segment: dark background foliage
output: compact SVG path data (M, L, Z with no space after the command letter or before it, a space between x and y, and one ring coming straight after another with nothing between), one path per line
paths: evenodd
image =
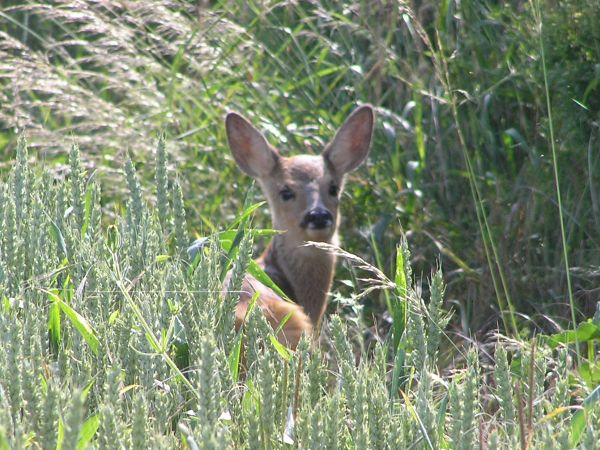
M440 260L448 286L447 301L460 311L455 326L466 335L496 326L509 299L518 313L519 328L528 335L537 327L549 332L566 325L570 315L558 211L543 68L547 72L570 271L578 317L590 317L599 298L600 256L599 156L600 6L595 0L542 1L540 24L529 1L363 1L183 2L77 2L64 0L47 3L7 1L0 9L0 157L4 170L11 166L18 134L28 135L31 155L61 178L71 142L79 143L86 169L101 178L105 211L118 211L125 195L122 168L125 155L129 152L144 180L150 202L156 135L165 130L172 168L183 187L191 236L221 229L239 210L250 181L236 169L226 147L222 118L226 110L237 110L250 117L282 152L319 152L346 115L357 103L370 102L378 108L376 139L367 165L351 176L343 206L343 246L392 273L396 246L403 233L409 240L416 275L426 277ZM341 267L337 282L331 307L386 329L385 302L374 293L360 305L344 301L361 286L350 269ZM268 211L262 210L255 219L256 226L269 225ZM541 58L540 35L545 53L545 67Z

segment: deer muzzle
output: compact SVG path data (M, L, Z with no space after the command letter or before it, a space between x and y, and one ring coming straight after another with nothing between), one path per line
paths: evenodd
M301 227L310 230L324 230L333 227L333 217L330 211L324 208L320 207L316 207L306 212L301 223Z

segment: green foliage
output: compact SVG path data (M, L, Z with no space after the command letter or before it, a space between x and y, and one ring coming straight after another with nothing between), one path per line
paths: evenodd
M230 288L236 288L248 268L255 231L247 227L248 211L242 211L235 245L218 235L209 236L191 265L169 246L169 236L178 232L171 216L162 222L152 220L136 180L132 162L125 167L124 179L133 191L127 214L110 227L107 233L89 227L81 240L81 218L69 213L59 225L51 219L60 204L70 209L81 197L73 180L45 186L35 167L14 167L10 180L18 169L32 174L31 207L24 211L23 221L11 231L22 248L30 248L47 262L48 274L38 274L35 267L23 267L23 259L3 258L8 276L2 289L0 365L0 438L12 448L22 448L27 443L55 448L166 448L180 444L187 448L284 448L292 444L301 448L475 448L488 442L496 448L514 448L519 436L535 448L577 444L589 449L600 424L597 409L598 390L587 386L571 368L571 362L560 340L571 339L565 334L539 340L539 344L510 351L498 342L496 348L495 389L484 380L480 366L483 356L473 347L467 352L465 368L450 379L440 379L438 361L448 319L442 301L445 288L439 269L431 278L429 303L422 299L421 289L414 286L409 266L404 269L405 289L391 289L392 302L406 301L408 318L398 346L390 349L393 338L376 343L368 353L360 337L349 338L348 327L340 316L333 315L324 331L333 344L331 353L313 346L305 338L292 354L272 345L274 335L258 308L252 308L245 328L238 334L233 328L234 289L222 295L222 269L231 267ZM499 399L499 419L489 422L480 396L489 391ZM28 239L36 242L52 229L53 240L65 235L67 244L28 247ZM9 190L4 202L2 222L12 221L17 190ZM574 389L585 396L580 410L569 415ZM147 237L139 270L132 272L132 265L140 255L138 236ZM243 342L244 372L232 370L240 361L238 342ZM228 242L229 259L224 257L220 242ZM490 436L477 430L495 427ZM125 279L126 272L136 274L134 280ZM390 284L379 278L377 282L384 288ZM87 178L79 172L81 187ZM32 215L39 208L44 214Z
M167 217L179 228L170 241L181 253L187 245L184 217L203 234L211 233L241 207L247 180L240 178L227 151L222 116L231 108L250 116L283 154L305 150L319 152L347 112L360 102L373 102L379 115L370 161L346 187L354 202L344 202L345 247L390 269L401 230L407 230L417 272L428 273L439 251L453 282L448 284L449 298L459 298L462 324L473 332L492 314L505 322L505 333L517 336L516 312L557 316L560 325L573 320L558 304L566 288L565 275L571 271L577 302L573 306L585 316L595 307L594 287L598 285L600 213L597 141L599 71L598 26L600 8L595 0L497 2L493 1L355 2L224 1L201 4L180 0L153 4L89 3L80 15L81 4L67 1L48 9L43 2L10 0L0 8L0 104L0 148L24 148L17 134L26 129L35 150L53 165L70 163L76 199L71 213L81 222L97 188L96 179L103 183L103 206L118 211L128 194L117 178L127 151L136 160L143 193L156 192L156 219L165 230ZM31 179L18 170L11 185L17 225L27 208ZM557 162L551 161L548 145L549 121L538 37L542 39L556 139ZM370 298L365 313L403 315L403 306ZM558 166L565 234L561 235L552 174ZM58 149L71 138L81 146L69 158ZM78 185L76 172L94 174L92 185ZM561 266L563 239L574 271ZM132 260L133 271L143 266L143 248ZM156 159L158 168L151 192L152 171L143 169ZM395 345L400 344L401 320L395 320ZM167 181L174 162L178 165L177 181ZM269 217L261 212L255 223L263 229ZM28 155L18 151L15 164L21 168ZM371 251L364 248L364 231L370 232ZM162 144L154 152L157 133Z
M0 448L481 448L596 448L599 429L598 320L586 320L567 332L553 329L575 319L562 308L568 272L578 290L572 310L591 317L598 283L600 216L598 179L598 2L591 0L546 1L534 2L420 2L418 11L406 2L218 2L206 7L182 1L143 3L88 2L85 7L68 1L49 7L41 2L6 1L0 6L0 147L2 154L0 202ZM259 228L270 220L227 154L221 116L229 108L248 114L282 152L320 151L349 110L364 100L376 105L378 116L375 144L367 165L347 183L343 214L345 247L361 255L361 268L343 268L322 342L303 340L295 353L282 348L258 308L252 309L242 332L235 332L233 311L245 272L269 283L251 257L256 242L274 231L250 228L250 216ZM470 345L470 338L491 313L493 323L505 319L505 333ZM426 288L412 278L430 271L439 251L448 286L438 269ZM518 337L531 334L531 325L548 322L554 334L526 343ZM186 252L194 226L205 236L192 256ZM556 129L556 161L550 161L547 141L550 129ZM377 261L375 280L356 275L371 260ZM450 301L459 313L447 336ZM563 213L558 213L552 193L560 185ZM545 67L540 66L540 43L545 52Z

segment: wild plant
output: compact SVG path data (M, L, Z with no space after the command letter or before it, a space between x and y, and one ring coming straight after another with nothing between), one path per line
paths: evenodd
M394 282L360 258L338 249L338 256L369 275L361 278L371 293L384 288L395 313L389 336L366 343L361 329L342 315L327 315L320 340L303 338L294 352L282 345L258 308L251 309L244 327L236 332L232 318L240 280L249 269L254 243L269 232L249 227L252 206L241 212L235 228L207 236L195 255L182 254L186 207L174 199L175 176L159 149L156 180L161 180L164 217L149 207L132 160L126 160L121 182L132 191L124 210L109 218L100 207L100 189L82 163L80 152L72 146L67 180L55 179L28 161L24 139L18 145L18 162L0 187L2 233L0 251L0 444L11 449L34 445L66 448L167 447L202 448L475 448L481 446L500 448L594 447L600 420L595 407L600 391L573 370L574 359L565 343L573 342L570 333L523 343L498 337L494 356L479 352L476 346L463 341L452 377L440 365L449 345L458 345L447 331L448 315L442 271L436 269L426 290L412 279L406 245L400 245ZM496 360L490 377L486 376L490 355ZM223 285L227 271L232 273L226 293ZM31 180L17 183L17 173Z

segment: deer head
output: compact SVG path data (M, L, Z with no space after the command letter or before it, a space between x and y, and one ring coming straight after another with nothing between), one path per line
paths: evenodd
M230 148L238 165L244 172L258 180L270 207L274 228L285 232L283 238L289 244L298 246L305 241L335 242L337 229L339 201L344 185L344 175L359 166L367 156L372 138L374 122L374 113L370 104L358 108L349 116L320 155L301 155L289 157L282 156L248 120L236 113L229 113L226 118L226 130Z

